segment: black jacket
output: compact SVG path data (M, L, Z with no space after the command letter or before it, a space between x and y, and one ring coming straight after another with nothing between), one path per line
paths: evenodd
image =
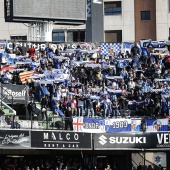
M34 103L30 102L27 107L29 113L30 112L35 112L36 108L36 104L33 102Z

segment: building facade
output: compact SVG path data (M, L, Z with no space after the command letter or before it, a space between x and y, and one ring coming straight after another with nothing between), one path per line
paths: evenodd
M170 0L133 0L87 0L87 19L86 24L82 25L61 25L53 24L53 28L51 34L51 40L55 42L131 42L138 41L141 39L164 40L168 39L170 32ZM0 30L0 39L13 40L44 41L43 37L41 36L39 31L40 29L39 24L29 23L13 23L5 22L4 15L4 0L0 0L0 21L1 25Z

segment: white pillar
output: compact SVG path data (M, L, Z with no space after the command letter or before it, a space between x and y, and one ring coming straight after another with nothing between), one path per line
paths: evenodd
M66 43L68 38L67 29L64 30L65 41Z
M53 41L52 40L52 34L53 26L53 22L49 22L47 23L43 23L42 35L44 35L44 41L49 42Z

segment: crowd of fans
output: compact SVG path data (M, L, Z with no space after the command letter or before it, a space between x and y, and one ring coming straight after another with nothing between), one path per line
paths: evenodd
M72 115L92 117L98 116L105 117L130 116L139 116L168 117L170 109L170 95L169 91L170 85L170 53L167 48L161 55L158 49L156 51L150 46L139 48L135 42L134 45L130 50L123 53L114 53L107 56L100 55L100 51L91 52L84 49L81 49L79 44L75 50L69 50L66 46L62 52L60 49L53 50L50 44L44 49L39 49L39 55L35 55L36 51L32 45L29 49L19 46L13 51L6 49L5 53L13 53L17 54L16 61L25 62L25 64L17 64L15 72L8 70L2 73L1 80L4 83L22 84L19 74L23 70L28 71L33 70L35 75L44 75L43 79L46 79L45 84L40 77L28 78L26 83L29 87L31 96L33 98L28 107L29 113L36 117L35 111L36 105L34 100L39 100L41 104L42 119L47 119L47 108L51 109L53 113L64 117L66 111L71 110ZM54 81L51 83L50 79L54 79L59 75L63 75L63 81ZM59 72L52 73L55 68ZM28 59L32 61L27 64ZM97 55L93 56L95 52ZM7 62L2 65L8 64Z
M54 159L50 159L38 158L34 159L28 158L5 158L2 162L4 163L1 163L0 170L2 169L3 170L118 170L122 169L126 170L127 169L126 166L120 166L117 162L113 161L109 161L108 159L104 160L96 159L98 158L87 157L83 159L75 157L76 158L68 158L66 159L62 156L56 156L56 158ZM139 165L135 167L134 165L132 168L134 170L164 170L165 168L160 165L150 165L152 164L147 165L143 165L140 163Z
M58 156L60 157L56 157L56 159L43 159L45 158L40 159L20 158L6 158L1 165L2 170L112 170L119 170L118 164L114 162L112 163L107 160L103 161L95 159L95 161L90 158L86 157L88 158L83 159L75 157L76 158L70 158L64 159L63 156Z

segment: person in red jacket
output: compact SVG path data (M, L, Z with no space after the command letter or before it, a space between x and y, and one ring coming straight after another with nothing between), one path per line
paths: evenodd
M29 57L33 57L35 54L35 49L31 43L31 47L28 49Z

